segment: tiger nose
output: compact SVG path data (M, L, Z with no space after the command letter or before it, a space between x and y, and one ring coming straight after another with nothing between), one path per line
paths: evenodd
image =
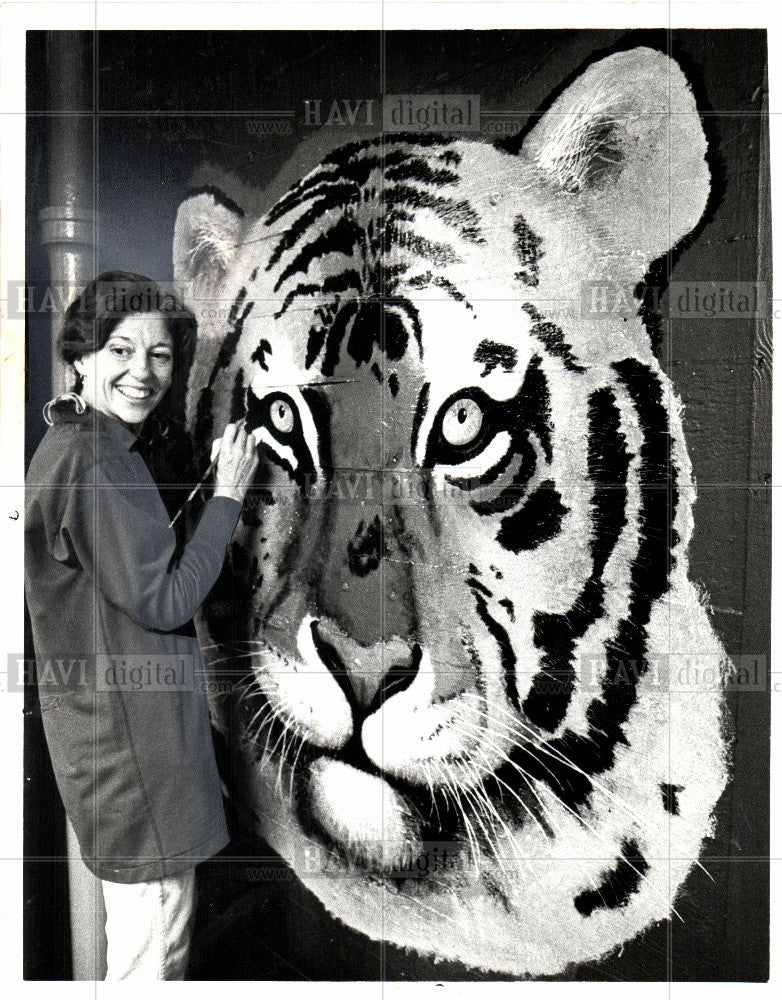
M376 642L370 646L363 646L345 633L330 619L322 618L312 622L312 634L315 647L321 660L331 672L350 704L359 706L362 715L370 715L389 697L406 689L413 681L418 671L421 658L421 650L417 643L409 644L400 639Z

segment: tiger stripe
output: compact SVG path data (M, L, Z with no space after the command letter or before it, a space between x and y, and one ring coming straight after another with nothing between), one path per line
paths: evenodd
M576 676L572 661L577 642L604 612L603 602L606 588L603 572L625 526L626 484L630 458L620 426L620 416L613 391L607 387L595 391L588 401L588 480L596 484L591 501L593 530L590 542L592 561L591 574L570 610L563 614L536 613L533 618L534 643L542 652L542 669L534 678L523 707L528 719L541 728L553 733L563 720L575 686Z
M590 777L604 772L613 765L615 746L627 742L622 728L636 700L638 682L649 668L645 661L648 639L646 630L653 606L667 591L678 538L673 527L678 503L677 474L669 459L670 426L663 387L659 378L648 366L632 357L613 365L633 404L642 431L638 483L641 498L637 529L640 544L631 568L627 615L619 623L613 637L605 644L607 668L601 686L601 695L590 703L586 712L588 732L584 735L568 730L561 736L540 744L527 740L512 751L513 760L530 776L547 783L568 807L575 809L586 803L592 790ZM628 662L638 665L635 671L626 671Z
M649 870L649 863L640 851L637 840L625 840L622 845L621 854L615 867L605 875L599 886L594 889L586 890L576 896L573 902L576 909L582 916L588 917L597 909L616 909L626 905L633 894L638 891L643 878Z
M239 311L247 297L247 286L242 286L232 304L228 317L228 331L221 344L206 385L201 390L196 407L194 426L195 440L202 442L211 442L213 427L213 387L218 374L229 366L235 354L243 332L244 322L254 306L254 301L247 302L240 316Z

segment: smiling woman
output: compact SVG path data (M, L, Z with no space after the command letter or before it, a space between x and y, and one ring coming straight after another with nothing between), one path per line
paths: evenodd
M193 316L146 278L125 272L107 272L91 283L67 310L59 346L75 377L73 391L48 403L43 414L50 427L31 461L26 482L25 583L36 652L43 723L57 784L87 867L102 881L107 917L108 979L183 979L194 909L194 865L218 852L228 841L205 694L199 678L202 668L192 617L217 578L258 460L254 439L235 423L229 425L220 442L215 488L188 543L174 531L166 503L167 486L176 494L175 467L188 438L175 424L193 349ZM51 688L44 665L59 660L81 663L81 671Z

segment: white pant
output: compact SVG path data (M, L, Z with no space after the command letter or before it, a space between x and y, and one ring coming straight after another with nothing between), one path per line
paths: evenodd
M124 884L102 880L106 912L107 956L107 980L182 980L186 972L195 907L195 869L191 868L179 874L142 883Z

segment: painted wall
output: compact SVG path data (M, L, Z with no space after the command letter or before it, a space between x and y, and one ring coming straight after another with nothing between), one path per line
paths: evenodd
M304 100L379 99L381 93L480 93L483 111L514 113L517 127L588 58L619 43L625 32L478 32L373 35L362 33L239 35L232 33L102 33L93 48L97 101L94 190L99 219L98 270L119 267L170 280L171 239L176 208L190 184L233 174L236 200L260 188L269 204L333 140L304 121ZM714 625L731 655L769 654L770 498L770 331L753 320L680 321L661 332L660 358L685 402L685 428L699 490L690 573L711 595ZM657 929L593 971L595 979L763 979L766 966L768 842L768 692L731 696L738 733L734 785L721 802L719 835L705 863L716 885L701 872L694 874L679 908L685 921ZM706 224L675 261L676 281L770 280L764 36L761 32L674 32L674 52L696 84L720 184ZM199 918L201 978L465 978L465 969L404 955L341 928L294 881L271 881L257 887L240 864L225 883L225 868L204 872L209 901ZM35 217L46 201L46 117L46 33L28 35L28 285L45 288L48 275ZM28 870L28 974L32 979L63 975L60 949L43 946L40 931L50 925L50 908L62 906L61 882L43 861ZM49 855L58 809L32 705L28 746L28 856ZM26 417L27 449L31 455L44 429L39 409L48 396L48 313L32 311L28 320L29 404ZM247 126L262 111L294 111L290 131L262 135ZM291 159L304 140L308 151Z

